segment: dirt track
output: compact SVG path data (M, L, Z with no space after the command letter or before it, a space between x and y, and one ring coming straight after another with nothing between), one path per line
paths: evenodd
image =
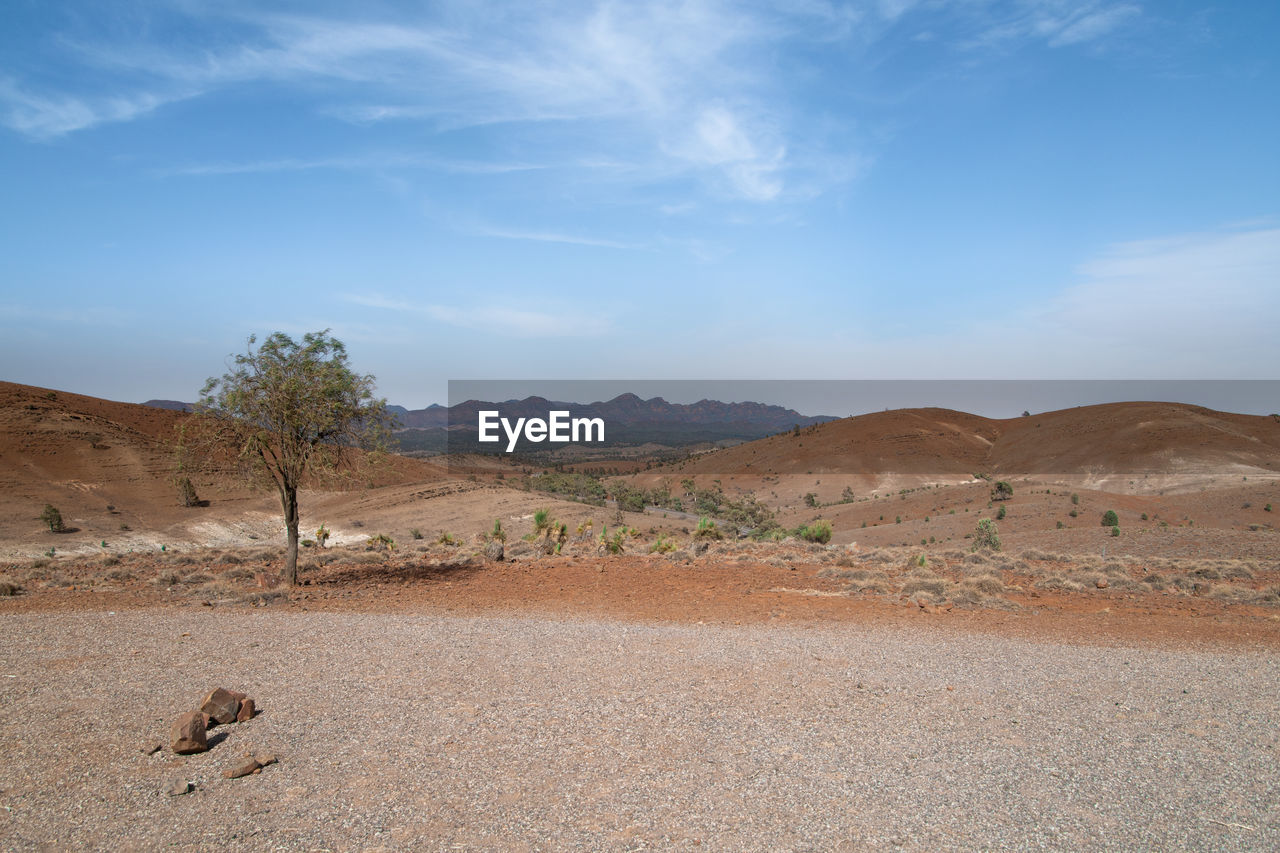
M0 846L339 849L810 849L1117 848L1275 849L1280 843L1280 769L1276 723L1280 662L1268 651L1082 646L906 625L800 627L645 624L594 618L167 608L112 612L12 613L0 617L8 640L0 657ZM257 696L261 716L234 727L208 754L143 756L137 746L164 734L167 722L219 683ZM231 782L219 774L247 749L278 751L282 761L258 775ZM194 793L172 798L158 792L174 776L196 783Z

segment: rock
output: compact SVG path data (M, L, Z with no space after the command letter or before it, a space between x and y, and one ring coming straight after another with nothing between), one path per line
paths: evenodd
M498 541L491 541L485 546L484 555L488 560L499 562L504 560L504 544Z
M1098 589L1107 589L1109 586L1109 581L1105 578L1099 578L1095 583L1095 587Z
M241 702L239 710L236 718L236 722L244 722L252 718L256 712L254 699L245 697Z
M276 763L278 763L278 757L273 753L263 753L255 756L255 759L261 767L266 767Z
M229 691L223 688L217 688L207 696L201 704L200 711L207 714L221 724L235 723L241 702Z
M208 714L200 712L207 730L217 726L219 723Z
M184 795L190 792L194 789L194 785L186 779L175 778L168 781L162 786L161 792L169 796L179 796Z
M246 757L232 767L224 770L223 774L224 778L231 779L240 778L252 774L261 769L262 765L253 757Z
M203 716L198 712L188 712L180 717L172 726L170 735L173 752L180 755L199 753L208 750L207 732Z
M145 755L153 755L159 752L163 749L163 743L159 741L144 742L140 747L140 751Z

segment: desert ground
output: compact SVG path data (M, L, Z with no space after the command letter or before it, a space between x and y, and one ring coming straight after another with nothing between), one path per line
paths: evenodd
M1161 440L1108 448L1104 466L1091 469L1063 450L1080 426L1061 419L988 426L920 413L865 427L844 422L626 475L637 486L692 482L765 502L785 530L823 517L833 523L830 541L702 536L689 516L658 510L625 513L512 487L520 471L493 458L391 459L356 482L316 485L302 494L304 536L324 525L331 538L302 549L298 587L274 586L284 555L278 502L225 467L193 477L202 505L178 504L171 441L178 413L0 382L0 808L4 848L461 849L1274 849L1280 845L1280 546L1271 505L1280 505L1275 429L1266 420L1172 409L1113 410L1109 436L1137 423ZM174 755L169 725L217 686L254 696L257 716L211 730L208 752ZM974 549L975 523L1001 511L1001 549ZM279 759L242 779L222 776L248 752ZM567 526L558 550L536 526L541 512ZM68 531L54 534L39 518L45 503L58 506ZM499 560L485 539L497 520L506 534ZM985 472L982 444L1009 449ZM995 480L1011 483L1011 499L992 501ZM1117 512L1119 534L1098 522L1105 510ZM600 547L607 528L621 553Z

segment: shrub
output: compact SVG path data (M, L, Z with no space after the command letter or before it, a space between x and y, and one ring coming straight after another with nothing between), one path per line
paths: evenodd
M677 550L677 543L672 539L668 539L660 535L650 548L650 553L667 553Z
M505 531L502 527L500 519L495 519L492 530L490 531L489 538L493 541L505 543L507 539L507 535Z
M198 506L200 502L197 492L189 477L183 476L178 483L179 496L182 506L189 508Z
M420 540L424 538L422 533L419 528L414 527L410 531L410 535L413 540Z
M1057 520L1056 525L1057 529L1062 529L1066 526L1064 524L1061 520Z
M1071 498L1071 503L1074 505L1078 505L1080 501L1078 493L1072 493Z
M1013 494L1013 487L1006 481L998 481L995 485L991 493L991 499L994 501L1002 501L1010 499Z
M535 534L540 534L549 526L550 522L549 510L545 509L539 509L534 512L533 516L534 530Z
M1103 515L1101 519L1101 525L1105 527L1114 527L1118 526L1118 516L1114 510L1107 510Z
M980 519L973 535L974 541L973 550L986 549L998 552L1001 548L1001 544L996 523L990 519Z
M330 536L330 532L324 524L322 523L315 533L315 540L321 548L325 547L325 544Z
M832 534L832 527L829 521L822 519L818 519L807 525L801 525L796 532L797 536L807 541L825 544L830 541Z
M386 534L380 533L369 537L366 543L367 550L378 551L393 551L395 548L395 543L393 539Z
M1111 536L1116 537L1120 537L1120 528L1117 526L1113 526L1111 529Z
M995 519L1000 520L1005 519L1006 515L1006 508L1003 504L999 509Z
M455 546L459 544L457 539L455 539L448 531L441 531L436 539L436 544L448 546Z
M804 495L804 502L807 507L813 508L818 506L817 494L811 492Z
M50 531L56 533L60 533L66 530L60 511L51 504L46 504L40 516L41 520L46 523Z
M699 521L694 535L698 537L716 539L723 539L723 533L712 520L706 517L702 517Z
M1264 511L1271 512L1272 510L1272 504L1268 503L1264 506Z

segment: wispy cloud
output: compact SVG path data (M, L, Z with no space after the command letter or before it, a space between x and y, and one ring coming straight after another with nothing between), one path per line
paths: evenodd
M341 298L346 302L364 307L429 317L437 322L464 329L495 335L536 338L595 337L608 333L612 327L612 319L604 315L586 313L571 309L549 312L490 305L470 306L456 306L428 303L417 303L401 299L390 298L377 294L344 294Z
M126 96L115 95L94 97L67 95L37 95L23 89L12 79L0 78L0 102L3 106L0 119L3 124L25 135L39 139L49 139L104 123L125 122L147 115L165 104L191 96L192 92L177 92L164 96L153 93L138 93Z
M541 170L553 167L530 163L463 161L391 153L375 154L345 157L324 157L311 159L289 158L255 161L199 164L162 169L156 173L162 176L208 176L325 170L354 171L419 169L451 173L482 174L505 174Z
M532 231L484 226L473 228L472 233L482 236L514 240L557 243L626 250L645 248L637 244L585 236L543 231Z

